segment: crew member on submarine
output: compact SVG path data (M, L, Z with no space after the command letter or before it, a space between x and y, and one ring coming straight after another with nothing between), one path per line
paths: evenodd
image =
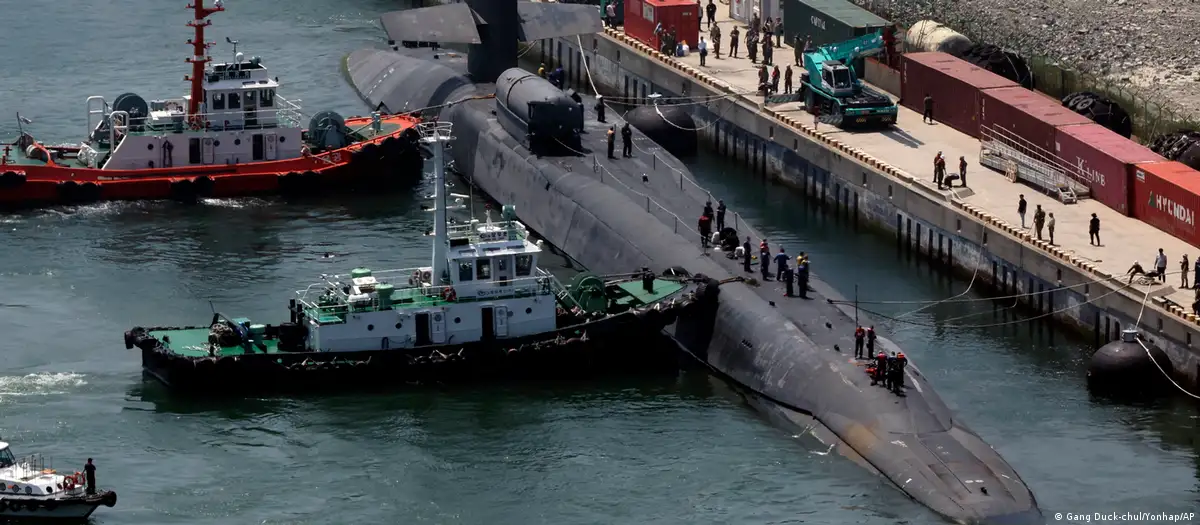
M602 95L597 95L596 98L595 110L597 114L597 118L598 122L602 123L606 123L605 116L605 107Z
M622 127L621 133L623 144L623 157L628 158L633 157L632 150L632 133L631 126L627 120Z
M743 249L743 265L745 273L752 273L751 263L752 259L752 251L750 238L748 235L742 247Z

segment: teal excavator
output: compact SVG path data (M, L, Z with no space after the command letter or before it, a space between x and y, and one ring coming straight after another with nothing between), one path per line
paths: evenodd
M880 31L843 42L822 46L803 55L805 71L801 73L801 90L808 113L819 111L823 121L843 128L888 127L896 122L898 111L896 104L886 95L864 85L854 70L853 64L857 59L879 53L884 49L884 40Z

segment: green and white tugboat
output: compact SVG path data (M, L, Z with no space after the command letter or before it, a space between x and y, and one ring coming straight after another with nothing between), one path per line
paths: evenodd
M534 242L511 206L504 206L499 220L472 221L451 226L447 222L444 145L452 139L449 122L420 123L421 140L433 151L436 180L432 266L379 272L357 267L348 275L323 276L290 301L290 322L268 325L214 313L210 324L195 327L135 328L125 334L126 348L140 348L144 372L174 389L207 392L406 384L499 378L576 377L607 371L638 371L677 366L674 349L659 342L662 329L675 321L681 310L695 303L697 280L674 276L687 273L678 268L659 277L647 269L622 276L576 275L568 287L537 265L543 242Z

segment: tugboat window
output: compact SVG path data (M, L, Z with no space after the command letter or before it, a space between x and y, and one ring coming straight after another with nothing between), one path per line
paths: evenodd
M247 106L254 105L255 101L255 96L256 90L250 90L248 91L244 91L243 94L244 102Z
M5 448L5 449L0 450L0 469L10 467L14 465L15 461L14 457L9 449Z
M530 275L532 267L532 262L533 258L532 255L516 255L515 271L517 277L525 277Z
M228 96L228 109L238 109L241 107L239 94L235 93L230 93Z
M491 280L490 260L486 259L481 259L477 261L476 278L480 280Z
M460 263L459 275L458 280L461 282L467 282L472 280L473 276L473 267L472 262L466 262Z
M224 93L218 93L220 92L212 94L212 110L225 110L225 97Z
M273 101L275 93L274 89L267 89L262 92L260 100L260 107L269 107L273 106Z

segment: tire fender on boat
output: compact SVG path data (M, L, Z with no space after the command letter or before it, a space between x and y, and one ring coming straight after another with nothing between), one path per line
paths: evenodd
M76 196L79 201L84 202L92 202L100 200L101 196L101 186L95 182L86 182L79 186Z
M56 500L46 500L43 505L49 511L53 511L57 509L58 503Z
M26 182L26 175L21 172L5 171L0 177L0 189L9 189L18 187L22 185Z
M194 200L196 196L194 182L190 179L182 179L171 182L170 187L172 198L179 200L183 200L187 201Z
M125 345L127 350L134 348L134 337L131 330L124 333L124 337Z
M206 197L211 195L215 185L215 182L213 178L205 175L194 178L192 182L195 193L199 196Z
M73 181L64 181L57 183L56 187L58 195L62 200L69 201L73 201L79 186L77 182Z
M101 503L107 507L111 508L114 507L117 502L117 494L113 491L108 491L103 497Z

